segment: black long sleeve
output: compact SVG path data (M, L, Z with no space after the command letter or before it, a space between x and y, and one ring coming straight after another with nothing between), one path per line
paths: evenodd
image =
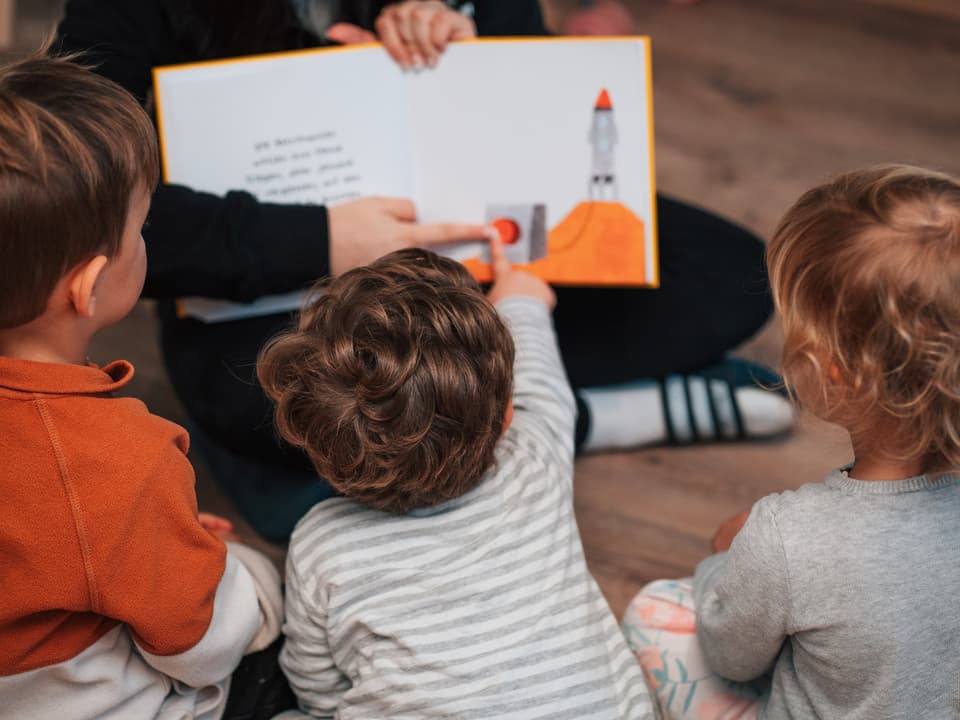
M447 4L457 10L469 11L474 19L479 36L541 36L549 34L544 24L541 8L538 0L477 0L473 2L462 0L448 0ZM372 29L375 19L386 6L399 2L399 0L374 0L368 3L361 0L348 1L343 4L342 19Z
M237 191L221 197L174 185L160 185L154 196L148 226L144 232L149 261L145 295L160 298L194 295L245 301L267 294L297 290L329 272L327 210L322 206L260 204L251 194ZM69 0L59 27L57 49L68 52L84 52L100 73L122 85L148 108L152 105L152 70L155 66L192 61L190 43L177 33L166 6L159 0Z
M481 0L475 3L475 20L478 36L541 36L549 34L545 26L539 2L535 0Z
M327 209L321 206L267 204L242 191L229 192L223 197L194 191L182 186L164 185L155 192L148 228L143 232L148 250L149 266L145 292L148 296L162 298L196 295L242 301L248 301L264 295L286 292L302 287L329 273Z

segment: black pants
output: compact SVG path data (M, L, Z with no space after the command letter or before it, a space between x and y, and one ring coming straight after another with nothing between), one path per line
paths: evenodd
M691 371L708 366L758 330L772 313L760 240L747 231L705 211L668 198L658 197L660 289L588 288L557 288L558 303L554 318L562 356L573 388L596 386ZM267 481L281 485L314 482L304 455L278 442L271 421L271 407L256 381L255 364L258 351L266 340L287 327L292 317L281 315L215 324L176 319L170 306L161 308L162 343L166 364L175 388L197 427L212 441L242 457L257 460L276 468ZM244 503L242 481L229 491L247 515L256 514L264 499Z
M284 639L282 635L271 646L261 651L245 656L232 676L229 694L222 720L268 720L283 711L297 708L296 699L278 663L278 658Z
M698 208L659 195L657 205L658 214L661 286L657 290L624 288L558 288L554 319L564 363L573 388L626 382L642 378L658 378L671 373L685 373L711 365L738 344L755 334L772 314L762 242L746 230Z

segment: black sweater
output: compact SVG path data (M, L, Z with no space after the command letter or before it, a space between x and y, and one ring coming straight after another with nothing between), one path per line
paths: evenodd
M175 185L163 185L156 191L145 236L150 264L144 294L158 299L193 295L247 301L265 295L298 289L329 273L327 211L321 206L267 204L240 190L220 197ZM326 44L297 25L288 7L276 11L278 0L232 0L233 16L255 26L256 35L212 30L204 15L218 0L68 0L58 31L58 50L86 52L99 73L121 84L152 111L152 69L156 66L246 54L316 47ZM474 18L480 35L541 35L546 33L537 0L476 0ZM387 2L350 2L343 18L369 27Z

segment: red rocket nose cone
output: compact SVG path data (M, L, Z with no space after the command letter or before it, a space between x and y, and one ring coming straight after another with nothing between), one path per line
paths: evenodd
M595 104L595 109L612 110L612 104L608 92L604 87L599 94Z

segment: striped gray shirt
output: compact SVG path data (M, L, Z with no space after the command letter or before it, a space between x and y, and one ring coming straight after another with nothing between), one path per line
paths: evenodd
M510 326L517 346L513 422L497 448L497 461L477 488L456 500L400 516L383 513L339 497L316 505L301 521L293 534L287 564L286 642L280 660L303 709L316 716L342 718L510 718L528 720L652 718L651 704L642 676L599 589L587 569L572 506L574 400L563 371L547 308L531 298L513 297L497 307Z

